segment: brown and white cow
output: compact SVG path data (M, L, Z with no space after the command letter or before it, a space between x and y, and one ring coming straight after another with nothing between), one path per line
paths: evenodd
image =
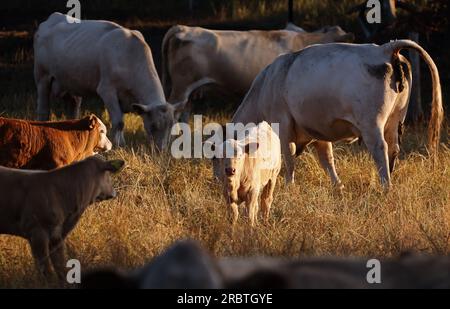
M170 28L163 39L162 50L162 80L165 93L171 103L180 100L189 85L196 81L206 77L214 79L223 89L242 98L250 87L254 79L261 70L281 54L299 50L312 44L336 42L348 42L353 40L353 34L347 33L337 26L324 28L316 32L281 30L264 31L260 30L248 31L225 31L211 30L199 27L191 27L178 25ZM183 122L187 120L189 109L183 116ZM290 30L294 25L289 25Z
M91 115L79 120L71 120L55 122L45 122L21 120L16 119L0 118L0 165L13 168L36 169L48 170L59 167L81 160L98 152L109 151L112 145L107 136L106 127L100 119L94 115Z
M40 171L20 170L0 167L0 187L3 191L0 195L0 234L7 234L23 237L29 241L37 268L48 280L52 272L51 265L61 281L65 279L65 265L64 240L76 225L81 216L88 206L96 202L114 198L117 194L112 184L111 174L120 170L125 162L119 160L107 161L97 156L93 156L84 160L65 167L49 171Z
M317 151L322 167L329 173L333 183L342 187L334 165L332 142L362 138L375 161L382 183L389 187L396 157L399 153L399 127L404 123L411 89L411 72L409 62L398 52L405 48L417 50L430 68L433 85L433 96L431 116L429 127L429 149L432 153L438 149L443 112L440 81L437 67L427 52L417 44L409 40L399 40L379 46L372 44L355 44L335 43L310 46L298 52L280 56L260 73L253 83L251 88L231 120L232 123L257 123L264 120L270 123L279 123L281 146L286 166L286 182L294 182L294 163L290 144L295 144L299 155L308 144L313 144Z
M237 222L239 214L238 208L241 202L245 202L248 212L251 226L256 225L259 208L259 198L261 194L261 209L264 221L268 220L271 205L273 201L273 195L276 184L277 178L281 168L281 156L280 141L277 134L267 122L263 121L257 125L247 126L246 131L237 132L237 139L231 138L227 139L215 149L215 156L213 159L213 164L217 177L223 182L223 192L229 208L232 213L232 219L233 223ZM238 135L242 133L243 137Z

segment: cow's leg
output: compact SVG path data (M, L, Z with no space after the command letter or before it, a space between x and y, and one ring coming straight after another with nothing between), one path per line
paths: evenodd
M292 118L283 118L274 120L271 124L278 123L278 128L279 132L277 132L280 139L281 147L281 152L283 156L285 165L285 178L286 184L294 184L294 173L295 163L294 159L295 151L291 144L296 142L294 123Z
M254 227L257 221L258 207L258 201L259 191L254 189L248 192L246 199L246 205L248 209L249 220L250 222L251 227Z
M264 188L262 192L261 199L261 209L264 222L266 223L268 222L271 205L273 201L273 195L276 183L276 177L275 177L270 180Z
M229 205L229 207L231 211L232 220L232 224L235 225L237 222L239 215L238 204L235 202L231 202Z
M48 281L51 275L51 266L49 256L49 239L48 235L44 230L40 229L36 229L32 231L30 236L29 241L31 248L33 257L35 261L36 266L41 276L42 276Z
M48 76L44 76L46 77L41 77L37 83L37 119L41 121L45 121L49 120L50 114L50 109L49 105L51 85L51 78Z
M64 239L60 236L54 236L50 241L50 247L49 245L51 259L54 269L57 274L58 278L60 280L60 284L65 282L65 271L66 273L65 264L65 248Z
M123 113L121 109L119 99L118 99L116 90L112 87L106 86L102 84L97 88L97 93L102 99L109 113L110 119L112 126L111 133L112 139L115 145L121 147L125 146L125 141L123 133L124 127L123 117Z
M334 186L341 190L344 188L337 174L334 161L332 143L323 141L315 141L313 144L316 150L318 157L320 163L322 167L329 175Z
M403 125L399 122L397 120L393 120L388 122L386 126L384 135L388 148L389 171L391 175L395 167L395 163L398 156L400 152L400 136L403 131Z
M293 184L294 182L294 176L295 160L294 162L295 157L292 155L291 150L290 143L293 141L286 138L281 138L281 151L284 158L286 172L285 170L285 180L287 184Z
M376 164L379 174L381 182L385 187L390 187L390 177L388 161L388 147L386 142L384 138L383 130L378 126L374 126L370 129L367 129L362 132L363 139Z
M69 95L66 95L64 99L69 110L68 117L72 119L79 119L80 117L80 112L82 100L82 97Z

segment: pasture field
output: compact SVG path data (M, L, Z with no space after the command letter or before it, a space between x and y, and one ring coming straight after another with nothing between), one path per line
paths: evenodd
M153 156L148 152L142 122L139 116L129 114L125 120L125 137L129 146L109 152L106 157L126 160L126 168L114 178L119 195L116 199L90 206L68 239L67 257L79 259L84 270L113 265L125 268L134 268L142 265L174 241L181 238L195 238L216 256L239 256L262 255L292 257L333 255L342 256L389 257L408 251L436 254L450 254L450 128L446 120L442 132L441 147L436 165L426 158L426 131L424 126L408 127L403 142L401 155L392 179L393 185L389 192L384 192L380 186L374 163L364 146L335 144L336 168L345 186L342 195L333 189L328 177L319 165L313 150L306 151L296 162L296 183L286 187L281 172L275 194L269 224L260 223L254 230L250 229L243 210L234 232L232 232L220 184L213 178L211 161L204 159L174 159L169 156ZM32 72L32 42L28 31L1 31L0 36L0 116L33 119L36 95ZM38 278L28 244L25 240L15 237L0 235L0 288L46 287ZM83 104L83 113L94 112L108 122L107 114L98 100L93 99ZM224 123L231 117L231 113L207 111L204 120ZM64 109L55 107L52 119L64 117ZM448 72L441 73L443 80L448 79ZM428 71L423 69L423 75L428 78Z

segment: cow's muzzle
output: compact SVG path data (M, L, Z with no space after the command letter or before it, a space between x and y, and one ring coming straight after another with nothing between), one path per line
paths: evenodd
M225 168L225 172L227 176L234 176L236 173L236 169L234 168Z

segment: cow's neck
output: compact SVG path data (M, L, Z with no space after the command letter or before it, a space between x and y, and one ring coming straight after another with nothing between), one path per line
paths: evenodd
M90 161L82 161L51 172L56 179L54 180L55 186L59 187L59 192L63 192L64 199L61 203L61 206L66 214L76 214L81 215L85 210L95 199L95 194L99 182L96 179L96 167L92 165Z
M164 93L161 83L153 65L149 68L143 68L140 74L141 78L137 80L134 86L135 97L139 102L141 104L154 106L166 103L166 99Z
M73 133L70 137L72 143L74 147L72 148L77 150L76 156L75 156L74 160L81 160L88 156L93 154L93 150L98 141L98 138L94 138L91 133L95 130L91 130L89 131L73 131Z
M96 145L98 145L100 139L100 135L98 134L97 130L91 130L87 132L81 132L84 133L77 136L78 139L80 152L78 154L77 158L74 159L76 160L81 160L93 154L95 149Z
M235 113L232 118L231 122L234 123L241 123L245 125L250 124L248 123L253 123L257 124L262 121L258 108L257 104L252 104L252 101L248 100L244 100Z

